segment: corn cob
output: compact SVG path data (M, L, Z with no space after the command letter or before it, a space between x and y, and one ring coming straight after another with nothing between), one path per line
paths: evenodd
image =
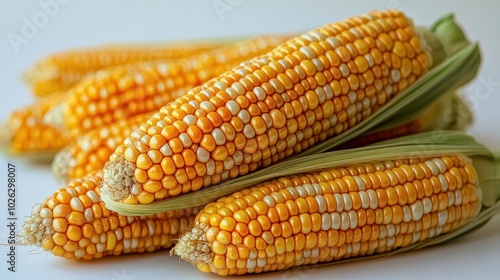
M457 154L444 156L417 157L366 163L283 177L259 184L254 187L240 191L211 203L199 212L195 219L194 226L182 235L178 243L172 251L204 272L211 272L221 275L256 273L286 269L292 267L384 253L444 234L465 225L477 215L481 207L481 193L477 186L478 176L470 158Z
M240 62L260 54L264 53L284 40L284 37L263 36L254 39L236 43L192 56L188 58L174 61L156 61L119 66L98 72L94 75L89 76L80 83L71 88L62 105L47 116L46 121L63 131L67 131L72 138L96 128L139 114L157 110L165 104L182 95L188 90L229 69Z
M22 238L26 244L38 246L57 256L61 256L70 259L81 259L85 260L98 259L110 255L151 252L171 247L178 236L194 219L197 209L190 209L173 211L142 217L122 216L106 209L99 198L100 186L102 179L102 172L95 172L85 177L73 180L65 187L58 190L45 201L23 224Z
M348 19L344 22L327 25L290 40L264 55L243 63L200 87L195 88L182 97L164 107L129 137L116 150L105 167L103 193L109 199L127 204L146 204L191 191L251 172L298 153L326 139L344 132L368 117L429 70L432 64L432 57L409 19L400 12L390 10ZM157 195L157 191L164 192L162 196Z
M64 96L60 95L48 96L38 100L32 104L14 111L9 116L3 125L0 137L0 146L10 153L15 154L31 152L45 152L50 153L58 150L68 143L67 137L57 129L44 123L43 119L48 111L59 104Z
M67 89L79 81L85 76L89 74L108 67L137 62L164 59L176 59L190 56L222 45L222 43L214 43L205 42L203 43L187 43L167 45L153 45L149 46L131 45L104 46L91 48L71 50L53 54L46 57L39 61L30 69L25 73L24 78L29 84L34 94L38 96L42 96Z

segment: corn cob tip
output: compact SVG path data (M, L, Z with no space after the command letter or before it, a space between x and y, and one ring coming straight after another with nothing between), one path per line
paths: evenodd
M194 265L209 265L210 261L212 257L210 248L205 234L208 229L208 225L200 223L196 223L193 227L185 232L179 239L175 245L170 252L170 255L178 255L181 259Z
M120 201L126 198L130 194L131 194L135 184L137 186L134 176L134 166L122 157L117 157L115 161L110 161L105 165L104 170L104 179L101 191L102 195L106 196L115 201Z
M52 108L44 115L43 119L43 123L57 129L61 131L65 131L64 114L64 106L62 105L57 105Z
M65 183L67 182L69 169L73 167L76 163L76 159L72 157L71 153L66 149L63 149L60 151L55 155L53 160L51 164L51 170L54 177L61 182Z
M22 226L20 240L21 238L21 244L40 247L43 247L43 242L46 238L54 233L54 229L52 225L52 211L48 208L39 207L23 222Z

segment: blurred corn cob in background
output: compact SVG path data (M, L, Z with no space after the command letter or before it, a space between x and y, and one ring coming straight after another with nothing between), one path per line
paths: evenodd
M83 133L93 129L98 129L117 121L122 121L120 116L131 117L156 110L163 104L175 99L189 89L200 84L244 60L267 51L280 42L285 41L285 36L280 37L264 36L255 39L233 42L228 45L205 52L201 52L184 59L141 62L113 67L91 73L73 86L63 94L45 97L31 105L13 113L4 124L6 132L0 136L0 145L8 152L14 155L24 154L33 156L33 153L43 153L50 156L66 145L72 142ZM77 120L82 125L91 123L91 127L86 130L78 130L72 134L67 130L50 123L60 112L64 104L70 104L77 107L71 107L71 112ZM185 55L198 47L187 47ZM134 80L141 84L132 85ZM199 47L200 51L205 48ZM174 53L183 53L179 51Z
M0 147L6 152L11 154L38 153L47 154L49 157L64 146L68 144L68 140L64 133L53 127L44 123L45 114L54 107L59 105L63 98L63 94L55 94L57 95L46 96L37 100L32 104L14 111L9 115L7 120L2 124L0 138Z
M98 72L90 79L86 79L69 90L60 106L51 110L46 116L45 121L65 132L73 139L82 134L96 128L140 114L157 110L161 107L177 97L184 95L186 91L228 70L243 61L266 52L273 48L278 44L286 40L287 36L262 36L253 39L241 41L175 61L152 61L139 64L125 65Z
M97 259L110 255L152 252L171 247L181 233L193 220L198 210L194 209L179 210L142 217L122 216L106 209L99 198L102 173L95 172L84 177L72 181L65 187L59 189L39 206L23 224L21 235L24 244L37 246L51 252L52 254L70 259L86 260Z
M49 55L38 61L23 75L35 96L42 96L58 92L62 92L78 82L87 75L109 67L132 63L157 60L169 60L182 58L186 57L221 46L225 41L215 41L211 42L194 42L162 44L140 45L111 45L69 50Z
M52 163L52 168L54 176L62 182L81 177L93 171L98 170L103 168L109 157L119 144L137 128L149 118L150 114L146 114L126 120L123 120L104 128L93 130L85 134L69 145L57 153ZM424 112L414 119L400 124L395 124L390 127L383 127L352 140L339 148L362 146L372 143L397 137L426 131L440 129L463 130L471 123L471 113L458 96L453 94L448 94L431 106Z
M392 109L385 105L446 58L446 48L434 32L415 29L411 21L403 13L391 10L371 13L322 27L291 39L268 53L250 60L196 88L162 108L118 147L105 167L102 195L107 206L115 210L126 205L147 204L174 197L244 175L313 148L325 140L356 130L356 126L366 120L382 108ZM468 45L467 41L460 32L459 44ZM451 89L466 81L456 78ZM427 89L427 95L440 94ZM477 68L466 75L475 75ZM421 92L422 99L430 99Z
M500 210L500 161L494 159L490 151L466 135L442 131L438 138L432 133L415 135L381 143L377 146L318 154L297 160L292 163L282 162L269 177L275 179L256 184L250 184L251 188L234 187L234 193L208 204L197 215L193 226L183 233L172 252L202 271L225 275L256 273L322 263L348 261L372 257L385 257L394 253L413 250L455 239L480 227Z

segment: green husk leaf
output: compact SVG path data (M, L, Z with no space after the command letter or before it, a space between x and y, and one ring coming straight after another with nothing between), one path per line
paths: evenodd
M258 183L278 177L321 170L327 168L333 168L368 162L389 160L413 157L426 157L438 155L448 155L460 153L465 155L493 159L493 155L488 149L471 137L462 132L442 131L432 131L393 139L358 148L321 153L280 162L269 167L244 176L227 181L210 188L202 189L198 191L185 194L181 196L145 205L124 205L103 197L103 201L112 208L118 206L124 215L140 216L189 207L202 206L217 199ZM491 169L483 174L478 174L486 179L495 178L495 173ZM494 161L489 163L494 166Z

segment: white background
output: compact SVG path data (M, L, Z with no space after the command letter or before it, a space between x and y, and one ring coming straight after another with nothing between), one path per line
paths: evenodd
M32 38L16 47L9 42L8 35L12 32L22 36L23 17L33 22L33 16L43 10L37 1L0 1L0 120L4 120L11 111L34 100L28 89L20 80L21 73L38 59L50 53L75 47L122 42L150 42L218 37L243 36L271 33L303 31L370 10L392 7L403 9L420 25L428 25L440 16L450 12L455 13L458 21L462 23L471 39L480 41L484 59L479 77L484 81L493 81L488 88L478 79L462 90L469 95L475 115L475 122L469 132L491 148L500 150L499 112L500 98L500 39L498 33L500 26L500 3L494 0L458 1L434 1L400 0L368 1L282 1L219 0L233 5L231 10L219 15L213 5L215 0L185 1L86 1L66 0L44 26L40 26ZM259 275L259 279L442 279L499 279L500 249L500 215L496 215L484 228L470 236L454 243L380 260L366 261L317 269ZM115 257L89 262L75 262L52 256L32 247L17 247L17 273L7 271L6 246L0 246L0 279L92 279L121 280L144 279L176 279L181 276L187 279L214 279L218 277L198 272L195 268L172 257L165 251L152 254ZM41 202L59 186L51 176L48 165L0 156L0 244L6 244L6 194L7 162L17 165L17 215L19 222L30 213L33 204Z

